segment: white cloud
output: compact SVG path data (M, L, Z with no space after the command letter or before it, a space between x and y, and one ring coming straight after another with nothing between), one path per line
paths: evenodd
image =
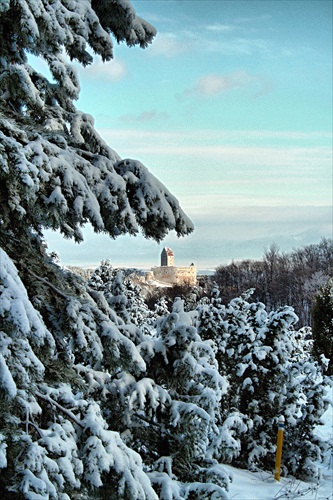
M79 73L81 78L84 78L101 82L113 82L118 81L124 77L128 73L125 65L122 61L118 59L107 62L103 62L100 57L96 57L96 58L92 64L84 68L77 66Z
M136 153L166 157L170 162L170 157L177 159L181 155L189 161L196 160L202 162L203 160L219 162L220 165L245 166L249 168L255 165L262 166L286 166L291 165L295 168L303 168L306 175L306 166L310 166L320 172L321 168L326 168L331 173L331 161L330 132L317 132L279 131L259 130L255 131L239 130L206 130L166 131L155 130L99 128L99 133L112 147L123 149L132 155ZM318 145L319 141L324 141L323 145ZM141 114L135 118L139 119Z
M163 121L167 120L169 115L167 113L163 112L159 112L155 110L151 110L153 111L144 111L139 114L140 115L129 114L123 115L120 117L120 121L125 122L150 122L156 120Z
M266 93L271 89L270 83L260 76L252 75L245 71L237 71L232 73L224 75L218 74L208 74L198 78L192 87L185 89L182 93L177 95L176 98L181 100L190 97L195 97L199 96L206 97L214 97L234 89L251 89L253 97L257 97Z
M169 157L169 154L177 154L181 147L186 151L194 151L203 150L204 153L210 150L220 152L219 147L235 146L234 151L248 147L253 151L254 146L261 147L266 150L265 145L267 143L270 150L276 148L283 149L282 140L288 149L293 145L293 141L303 141L303 145L298 146L299 151L303 151L304 147L311 148L314 141L315 146L314 153L317 154L321 153L318 158L320 158L324 152L331 158L330 152L331 132L325 131L309 131L311 132L280 130L238 130L220 129L216 130L204 129L192 130L188 129L180 131L162 130L125 129L103 128L99 127L99 131L103 138L107 140L119 142L124 140L124 145L132 145L130 149L135 149L140 145L141 149L147 147L150 151L150 146L157 152L165 152ZM319 142L325 141L329 147L317 147ZM165 151L165 144L168 144L168 149Z
M219 32L228 32L233 31L238 28L237 27L233 25L229 25L217 23L215 24L213 24L205 26L205 27L208 31Z
M101 136L123 157L138 158L173 192L181 199L184 206L191 213L201 211L213 212L226 204L253 205L300 205L309 204L320 205L332 203L331 182L331 149L329 141L329 134L277 131L209 131L205 130L191 131L166 131L100 129ZM204 192L208 198L204 200ZM324 145L318 145L319 140Z
M183 29L176 31L158 32L153 44L146 49L147 53L153 56L165 56L171 58L187 53L209 53L222 54L230 56L234 55L274 57L279 54L284 50L289 51L291 47L283 48L281 45L277 46L272 39L255 36L257 29L246 27L235 24L225 24L216 22L211 24L201 25L194 29ZM299 53L293 45L292 50L293 54Z
M188 213L192 215L196 223L197 227L209 227L213 228L219 225L241 225L245 228L248 225L247 236L257 236L257 231L262 224L267 224L267 227L271 224L288 226L293 225L296 229L298 224L307 228L316 226L326 232L332 222L332 207L328 205L318 206L309 205L305 204L301 205L275 205L268 201L267 203L247 204L246 201L240 205L237 197L232 198L230 197L225 204L220 206L214 213L203 212L203 213L189 211L187 207ZM182 204L184 209L184 202Z
M158 56L163 55L167 57L175 57L186 52L190 49L190 43L185 40L181 40L176 34L172 33L159 33L155 39L153 44L146 49L149 54L154 56Z

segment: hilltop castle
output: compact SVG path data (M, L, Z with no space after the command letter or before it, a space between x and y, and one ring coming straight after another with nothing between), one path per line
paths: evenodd
M196 274L196 268L193 263L188 267L178 267L174 265L174 253L170 248L166 247L162 249L161 258L161 266L157 267L153 267L147 278L153 279L170 284L175 284L180 285L187 284L195 287L197 281Z

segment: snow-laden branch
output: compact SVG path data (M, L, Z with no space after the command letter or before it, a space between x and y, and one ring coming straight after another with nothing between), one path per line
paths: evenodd
M29 269L27 269L28 273L35 277L38 280L45 284L49 287L59 295L63 298L67 300L71 298L71 297L65 294L47 280L37 275L32 271Z
M53 405L57 408L63 413L65 414L73 421L79 426L84 429L84 426L80 420L69 410L65 408L49 396L47 395L41 394L40 392L36 391L36 396L52 405Z

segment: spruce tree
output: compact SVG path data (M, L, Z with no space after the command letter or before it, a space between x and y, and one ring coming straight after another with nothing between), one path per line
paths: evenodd
M107 62L113 57L113 40L145 48L155 36L155 29L136 14L129 0L109 0L86 2L75 0L22 0L0 2L0 194L1 204L0 227L0 458L1 475L0 496L4 498L111 498L157 498L145 470L140 454L126 445L107 403L112 382L121 372L129 384L130 377L142 377L146 366L135 345L120 327L122 322L100 293L88 288L80 277L61 268L47 252L43 234L45 228L55 229L78 242L82 240L81 226L89 222L96 232L105 232L113 238L125 233L134 234L141 230L146 237L160 241L168 231L174 229L178 235L186 235L193 227L176 200L138 161L121 159L95 131L93 117L75 108L80 89L77 73L70 60L75 60L85 66L92 62L91 51ZM47 64L52 80L35 70L30 62L29 54L42 58ZM121 405L119 393L113 404L118 409Z
M216 459L216 449L221 396L227 392L226 378L219 374L212 341L201 339L193 322L193 314L184 311L184 301L179 298L174 301L172 313L158 319L154 336L145 340L139 347L147 366L147 375L162 387L168 388L168 402L163 411L156 414L154 422L164 431L158 430L163 437L159 459L152 461L154 454L150 457L152 470L149 476L163 498L226 498L225 491L228 487L230 479L227 473ZM174 496L165 494L174 491ZM155 449L155 457L158 455Z
M197 319L198 331L207 338L211 337L214 343L220 374L225 376L229 384L229 390L222 395L218 434L215 443L214 454L220 461L252 469L261 468L273 471L275 459L277 421L280 415L284 415L286 420L285 427L284 465L285 471L304 478L318 478L319 472L317 463L322 457L325 450L325 443L315 435L315 427L320 424L320 419L327 407L325 382L321 366L313 359L311 332L309 328L295 330L298 319L291 307L285 306L268 313L264 304L257 302L248 302L254 290L248 291L225 306L221 305L215 289L209 303L197 307Z
M312 313L313 321L313 329L314 351L316 358L320 364L324 363L326 366L326 373L331 376L333 373L333 279L330 279L320 290L318 294L315 297Z

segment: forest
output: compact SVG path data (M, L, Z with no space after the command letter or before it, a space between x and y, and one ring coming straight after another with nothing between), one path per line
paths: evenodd
M137 160L120 158L95 130L93 117L75 108L81 85L72 61L88 66L96 53L106 62L113 58L113 42L145 48L157 34L153 26L137 15L129 0L80 1L76 0L7 0L0 2L0 362L0 497L6 500L159 499L227 499L232 477L224 464L252 470L273 470L276 445L274 429L282 412L289 438L285 447L283 473L316 481L320 476L320 466L332 449L332 443L314 433L330 403L326 395L333 382L330 376L331 362L325 351L332 324L332 286L329 280L318 296L318 314L321 343L308 326L299 327L297 315L291 305L256 300L253 288L236 291L231 299L225 300L216 284L202 298L191 293L191 304L176 296L169 310L163 296L149 309L139 288L108 262L102 262L88 281L58 264L48 251L43 231L50 228L79 243L83 239L81 227L89 221L96 233L103 232L112 237L141 232L147 237L160 242L170 230L183 237L193 231L193 225L173 195ZM42 74L30 65L29 53L45 61L50 75ZM273 265L278 260L274 254L266 260ZM329 242L320 243L323 252Z
M265 251L262 260L245 260L224 266L220 265L216 269L213 279L219 286L222 300L226 302L249 288L254 288L253 298L266 304L267 309L276 308L285 304L292 305L299 319L299 326L312 326L312 311L314 304L314 298L318 291L333 275L333 240L323 238L320 243L298 248L288 254L280 252L278 246L274 243Z

